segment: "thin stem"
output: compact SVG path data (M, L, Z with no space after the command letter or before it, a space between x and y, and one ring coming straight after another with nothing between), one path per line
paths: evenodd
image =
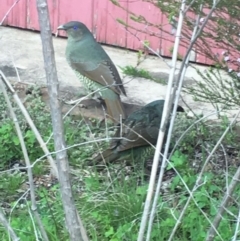
M20 99L18 95L15 91L11 84L6 77L2 71L0 69L0 75L2 78L5 84L11 92L16 103L20 109L25 118L37 139L39 143L40 146L45 154L52 168L52 174L57 177L58 177L58 171L55 162L50 154L50 153L38 130L35 125L28 112L23 104Z
M12 240L13 241L20 241L20 240L19 236L18 238L14 231L5 217L2 209L0 205L0 222L5 228L9 234Z
M16 116L10 101L6 90L2 81L0 81L0 87L2 90L4 96L7 103L8 108L10 112L10 114L14 122L16 131L19 139L24 158L27 168L28 177L30 188L30 193L32 205L32 210L36 219L39 228L43 238L43 240L48 241L49 241L48 237L42 223L38 213L37 211L37 207L34 188L34 184L33 177L30 160L21 130Z
M171 96L174 81L174 77L178 52L178 48L180 43L180 37L182 29L183 19L183 12L185 8L185 0L183 0L181 6L179 19L179 23L177 28L176 39L174 46L172 61L171 71L170 72L168 85L166 95L163 111L160 127L159 135L158 138L155 152L153 162L150 179L148 191L146 199L143 213L139 232L138 235L138 241L143 241L147 222L152 201L152 199L157 171L159 162L159 154L161 151L163 145L164 135L165 135L166 123L171 109L173 96ZM165 165L165 163L162 164ZM166 163L166 158L165 161Z

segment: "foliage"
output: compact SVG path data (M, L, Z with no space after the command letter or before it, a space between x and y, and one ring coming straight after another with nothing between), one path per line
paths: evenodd
M68 236L66 231L64 227L63 216L64 216L58 189L59 187L55 186L47 190L44 188L40 188L37 192L37 198L39 199L38 206L38 211L41 217L41 219L48 235L50 241L56 241L58 240L63 241L68 240ZM39 231L34 229L34 221L29 217L30 207L31 204L24 198L21 203L10 202L11 207L13 211L10 218L10 224L15 230L20 239L21 240L32 241L36 240L35 234L40 237ZM1 240L5 241L9 240L8 236L2 228L0 228Z
M132 66L126 66L120 69L122 70L124 74L131 76L143 78L154 80L153 79L151 75L147 70L135 68Z
M217 6L212 16L207 23L194 46L195 53L208 58L212 61L211 63L220 65L226 69L234 69L235 71L239 71L238 52L240 48L239 41L239 34L240 30L238 20L239 5L231 4L227 1L220 1ZM130 5L135 3L129 3L127 10L120 1L110 1L124 11L128 13L128 19L116 19L120 24L124 25L128 32L137 38L138 34L141 33L148 37L153 36L160 39L164 39L173 43L175 39L174 36L177 27L179 11L181 2L171 1L155 1L153 0L143 1L142 5L145 6L147 4L160 11L164 16L159 18L159 22L153 22L149 21L149 12L141 13L141 14ZM203 22L207 21L207 16L212 6L214 1L186 1L187 11L184 21L181 42L180 44L186 48L188 48L192 33L196 23L196 16L199 15L200 19L198 29L200 28ZM166 25L171 25L171 33ZM151 47L151 40L148 40L150 49ZM228 62L224 61L227 56ZM167 21L164 20L166 15ZM203 3L203 8L200 7ZM221 55L223 51L224 56ZM171 51L170 47L169 54Z
M122 72L126 75L130 76L143 78L155 81L155 82L160 83L166 85L166 81L162 79L156 78L153 77L150 73L150 72L144 69L139 68L131 66L127 65L129 66L121 67Z
M105 171L97 172L94 167L86 167L85 160L90 158L98 147L102 148L106 143L99 143L97 148L96 144L74 146L68 150L72 175L72 183L75 201L91 240L98 241L136 240L138 232L143 204L145 200L148 180L139 179L140 171L124 168L118 168L118 164L112 164ZM178 175L174 175L169 185L164 190L158 203L157 214L154 222L151 239L152 241L166 240L169 236L189 195L185 188L192 189L196 181L200 169L208 151L217 141L219 137L228 125L229 121L224 115L219 123L205 121L194 125L195 119L190 119L184 115L178 115L172 141L176 142L185 130L192 125L190 131L186 133L170 160L166 173L170 172L173 167L178 171ZM206 236L206 231L210 224L206 217L211 220L215 215L226 185L224 175L225 164L223 151L219 150L212 159L202 179L202 184L194 192L194 200L190 204L178 230L174 240L203 240ZM5 205L4 209L11 224L20 238L27 241L36 240L36 236L41 234L34 230L33 220L29 215L31 204L28 196L22 194L26 191L26 172L1 173L1 202ZM63 209L61 203L58 185L52 182L50 186L38 185L36 195L38 202L38 211L51 241L60 240L69 240L65 227ZM64 121L66 142L69 147L92 140L94 132L94 138L104 138L106 129L102 128L98 121L92 119L87 125L83 119L74 120L70 117ZM9 118L6 114L1 120L1 145L6 151L1 153L1 158L5 163L1 169L8 169L7 163L12 156L22 158L19 142L15 134L13 123L9 122ZM37 124L43 138L47 140L51 131L50 118L46 105L37 97L28 96L27 107ZM237 150L237 136L234 128L226 137L222 143L229 158L229 179L234 170L234 163L238 166L237 157L238 153L231 150ZM42 154L36 141L21 115L17 112L32 161L36 161ZM235 227L236 222L232 222L231 213L236 214L239 206L233 201L228 213L225 214L219 230L223 240L229 240ZM44 161L35 165L34 177L44 178L44 174L47 173L48 167ZM0 235L3 241L8 241L8 236L5 230L0 226ZM232 198L238 201L240 192L237 190ZM44 113L41 117L41 123L38 123L38 113ZM109 128L110 135L115 131ZM34 101L34 111L32 107L31 101ZM51 140L48 147L53 145Z
M106 241L113 240L136 240L139 227L142 207L146 195L147 183L138 186L137 178L133 172L128 179L122 179L124 175L120 175L113 180L94 172L94 175L84 178L85 188L84 194L77 201L79 209L86 223L85 224L89 229L90 239L95 241L100 240ZM194 186L197 176L189 161L189 157L178 151L174 155L171 160L172 165L177 169L180 175L175 176L172 181L166 194L159 201L157 212L152 232L151 240L166 240L171 232L188 196L185 185L190 189ZM203 183L194 193L194 202L191 202L174 240L203 240L206 236L206 230L210 225L204 214L211 220L216 213L220 200L219 198L223 193L222 187L226 184L220 174L216 175L211 172L205 172L203 179ZM236 224L225 221L230 217L227 213L219 231L223 239L228 241ZM238 213L238 207L234 205L230 210L234 213ZM234 197L239 198L238 191ZM231 227L226 230L226 225ZM110 175L113 173L110 168ZM184 180L184 186L181 180Z
M198 71L198 73L202 79L201 81L197 81L192 85L185 86L184 91L192 95L196 101L207 102L212 103L215 108L219 110L220 109L230 109L240 105L240 97L239 90L240 86L239 84L240 78L235 72L227 73L223 73L220 68L214 68L210 67L209 69L204 72Z

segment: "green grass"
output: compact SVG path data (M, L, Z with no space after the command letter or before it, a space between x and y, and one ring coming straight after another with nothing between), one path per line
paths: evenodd
M152 76L149 71L148 71L144 69L138 68L131 66L127 65L129 66L121 67L122 72L126 75L136 77L148 79L161 84L165 85L167 84L165 80L158 78L156 78L152 77Z
M135 241L137 237L143 208L146 196L148 182L139 177L139 173L124 168L120 169L118 164L109 165L108 171L97 172L94 167L87 167L87 161L98 150L94 143L68 149L70 165L72 170L72 186L76 205L86 228L91 241ZM162 241L167 240L189 196L185 186L180 180L184 180L189 189L193 188L204 160L229 123L227 118L223 117L220 123L205 123L196 125L185 137L176 150L167 169L174 165L182 177L175 176L167 189L159 199L151 237L151 241ZM36 235L40 238L40 232L34 229L36 222L30 217L31 207L29 195L23 195L28 189L26 172L2 172L9 169L10 160L19 160L23 159L19 141L15 133L14 126L8 117L2 96L0 94L0 134L0 142L1 146L0 155L1 162L0 183L0 200L5 213L15 231L21 240L28 241L36 240ZM223 160L223 168L225 161L221 148L210 162L217 162L217 165L209 165L202 179L202 184L194 193L195 202L191 201L175 236L174 241L186 241L190 240L201 241L206 237L206 231L210 226L204 214L212 220L217 211L226 186L226 179L224 171L219 167L219 160ZM64 214L59 191L59 185L53 182L51 186L40 184L35 188L39 214L51 241L65 241L69 240L64 220ZM96 138L105 136L105 128L101 128L99 121L93 120L88 126L82 119L74 120L69 117L64 123L66 141L68 146L89 141L92 137L89 127ZM28 96L28 109L44 139L47 140L52 130L50 116L44 103L42 102L38 91L34 90L33 94ZM225 214L218 231L224 240L231 240L237 222L231 214L238 215L238 205L233 201ZM18 110L17 112L19 120L29 152L32 163L43 154L33 134ZM237 159L239 154L236 132L232 129L221 144L225 147L231 146L235 151L229 160ZM46 161L36 163L33 169L34 177L44 179L44 175L49 173L49 167ZM193 121L185 118L180 121L181 127L176 125L173 138L177 139L186 128ZM0 236L2 241L9 241L7 232L0 225ZM233 162L228 170L229 181L237 166L237 161L235 167ZM239 200L239 187L234 193L233 200ZM49 140L48 148L53 151L53 140ZM100 147L105 147L108 143L100 143ZM215 241L222 240L216 237Z

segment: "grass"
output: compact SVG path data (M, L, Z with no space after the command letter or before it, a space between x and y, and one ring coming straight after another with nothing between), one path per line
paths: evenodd
M161 84L165 85L167 84L166 80L159 78L154 78L149 71L145 70L146 69L137 68L133 66L127 65L129 66L121 67L122 72L126 75L129 76L130 76L142 78L148 79Z
M85 225L91 241L136 241L148 184L146 180L139 181L139 174L125 168L119 169L117 164L110 165L108 171L97 172L94 167L88 167L86 162L97 149L95 144L88 145L72 148L68 151L72 175L72 184L75 202ZM171 165L177 169L181 176L175 175L167 188L165 188L158 202L156 217L154 221L151 239L153 241L160 241L167 240L189 195L181 180L185 181L187 187L191 190L195 183L200 169L207 155L229 123L227 118L223 117L220 123L204 123L196 125L185 137L178 147L171 159ZM191 202L175 236L174 241L183 241L187 240L202 241L206 236L206 231L210 225L207 219L212 220L216 213L225 189L227 179L225 174L226 162L224 158L228 158L228 181L239 164L238 159L239 154L238 147L237 135L234 129L225 138L222 145L225 149L219 149L209 164L202 179L202 184L194 193L195 202ZM28 188L26 172L2 172L8 169L12 160L22 160L22 155L19 142L11 122L8 117L2 96L0 94L0 116L0 138L1 148L0 155L1 163L0 190L2 194L0 198L2 207L12 226L21 240L29 241L36 240L36 235L40 236L39 232L34 227L34 219L30 218L31 206L29 195L25 193ZM47 179L48 165L45 161L34 165L34 177L42 180L37 185L36 193L39 213L51 241L65 241L69 240L64 220L64 216L58 184ZM105 129L100 127L99 122L94 119L89 126L81 119L73 121L70 117L65 120L65 136L68 147L77 143L86 142L92 138L89 127L96 138L105 136ZM45 105L41 100L39 90L35 89L28 97L27 102L28 109L44 139L47 140L52 130L50 116ZM238 211L239 190L236 190L232 198L232 202L225 215L218 230L223 240L230 240L236 227L236 218ZM33 134L21 114L17 111L19 120L29 152L32 163L43 154ZM173 138L178 139L181 134L194 120L181 119L175 129ZM0 225L0 236L2 241L9 240L6 231ZM48 143L48 149L53 150L53 140ZM103 142L100 146L107 146ZM216 237L216 241L221 239Z

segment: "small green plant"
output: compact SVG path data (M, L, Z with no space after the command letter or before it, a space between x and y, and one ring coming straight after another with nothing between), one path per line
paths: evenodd
M72 184L75 201L88 233L90 240L97 241L114 241L127 240L132 241L137 239L143 207L149 182L144 179L139 180L139 173L143 170L133 171L125 171L124 163L116 164L108 165L108 171L97 172L94 168L88 167L85 163L85 159L90 159L97 149L107 145L107 143L89 144L88 141L94 138L104 138L106 129L102 127L98 121L90 120L87 125L83 119L77 120L69 117L64 120L65 135L67 146L72 148L68 149L68 153L72 175ZM170 182L167 195L161 194L158 203L151 237L152 241L167 240L189 196L186 186L192 191L203 163L208 155L208 149L214 146L223 132L229 124L227 116L221 116L220 122L207 122L195 124L191 130L185 135L172 156L167 170L175 168L179 174L175 175ZM194 200L190 202L185 215L178 229L174 240L179 241L195 240L197 241L204 240L209 223L203 213L207 214L211 221L217 211L226 184L221 169L213 170L211 165L201 178L201 184L193 193ZM11 224L21 239L29 241L36 240L32 221L28 213L30 205L28 198L22 200L15 206L17 200L26 187L27 175L23 172L12 173L8 172L1 176L0 190L2 194L2 203L9 203L11 210L14 206L11 216ZM51 186L37 186L36 193L39 213L50 240L68 241L58 184ZM9 118L5 109L0 105L1 114L0 124L0 140L1 144L0 157L2 170L8 168L8 161L12 159L22 159L22 153L13 122ZM46 142L52 132L50 115L47 107L40 98L40 92L34 89L28 97L27 108ZM32 163L43 154L33 133L17 108L16 111ZM238 213L238 206L233 202L229 210L231 212L225 214L219 230L223 240L229 240L236 225L232 221L231 213ZM186 129L197 120L189 119L183 115L175 122L173 136L173 145ZM223 141L222 145L237 149L238 144L237 140L238 136L233 126ZM36 163L33 169L34 177L44 178L44 174L50 170L46 161ZM3 241L8 241L8 236L5 230L0 226L0 235ZM229 180L235 170L232 165L228 170ZM47 144L50 151L54 150L52 138ZM234 194L234 199L238 201L240 193L238 189ZM216 154L212 161L219 161L220 157ZM9 219L10 209L6 209L6 214ZM109 133L114 132L109 124ZM139 166L139 161L136 157L132 164L136 161ZM38 113L43 113L40 119ZM76 146L79 142L84 145ZM36 235L40 238L39 230ZM142 75L147 76L144 70Z
M193 96L194 100L203 102L210 103L218 110L225 109L223 110L235 109L240 103L239 86L239 82L240 78L234 71L224 73L221 66L216 67L209 67L205 72L198 70L198 73L202 80L201 81L197 81L192 85L187 85L182 89L187 93Z
M158 83L160 83L166 85L166 81L162 79L158 79L153 77L152 76L149 71L131 66L124 66L126 67L121 67L121 69L125 75L136 77L144 78L147 79L152 80Z
M85 195L79 198L77 204L80 209L80 211L87 219L87 225L89 228L90 239L94 241L101 240L135 240L137 237L138 223L136 226L133 222L139 223L142 205L146 194L147 186L136 187L136 177L133 177L128 180L124 181L120 177L113 182L110 187L106 179L102 177L97 173L93 176L85 178L84 182L86 186ZM107 186L109 187L109 191L106 191Z
M152 76L150 74L147 70L141 69L136 68L132 66L126 66L122 68L121 68L124 74L131 76L144 78L153 80Z
M20 154L21 150L20 145L18 138L15 133L14 126L12 122L8 122L10 123L4 123L4 124L0 126L0 146L1 144L0 153L0 159L2 160L0 164L0 168L2 169L5 166L6 162L14 159L17 160L20 158Z
M69 240L66 229L64 227L64 222L62 218L64 215L61 203L60 196L58 189L55 185L48 190L44 188L40 188L36 193L38 200L38 211L40 215L42 222L50 241L64 241ZM30 218L29 213L31 210L31 204L25 199L21 201L21 204L12 203L11 206L14 207L13 211L11 214L11 221L10 223L13 228L18 236L21 240L32 241L36 240L35 234L37 235L39 240L41 240L41 235L38 229L34 230L34 225L37 227L37 225L32 223L36 221ZM5 230L0 227L1 240L5 241L9 240L8 236Z
M10 198L12 197L10 196L16 194L16 190L20 189L22 185L26 180L26 176L21 173L15 173L11 174L5 173L6 174L1 174L0 179L1 179L0 186L0 192L2 193L1 200L2 202L3 200L3 199L7 197Z

